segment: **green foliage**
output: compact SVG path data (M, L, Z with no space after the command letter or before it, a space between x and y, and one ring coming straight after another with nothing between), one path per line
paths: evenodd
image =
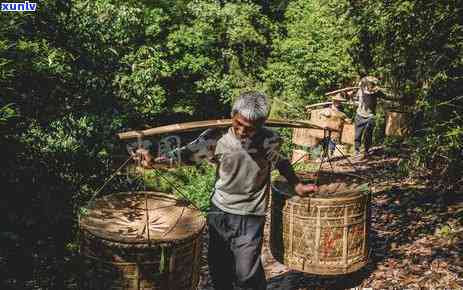
M318 171L319 167L319 164L317 163L309 163L299 162L293 165L295 172L314 172Z
M273 48L272 55L264 74L266 87L271 96L277 96L296 107L302 108L304 105L322 100L324 93L331 88L337 88L353 77L353 70L352 61L347 51L352 44L353 33L351 23L343 9L344 1L293 1L289 3L285 13L285 25L286 33L276 36L273 40ZM281 114L288 109L277 103L273 107L272 116ZM293 111L289 116L295 116Z
M4 125L7 121L17 116L17 114L14 108L13 104L8 104L0 108L0 126Z
M67 28L71 31L80 32L73 37L74 42L78 43L81 50L88 52L95 62L104 60L103 64L110 64L110 61L117 59L117 55L131 50L136 41L140 41L144 34L143 24L144 14L142 9L125 5L116 5L109 2L111 1L77 1L72 7L71 12L68 18Z
M283 140L283 144L281 145L280 152L282 155L290 159L291 159L292 153L293 147L294 149L294 145L292 142L292 128L276 128L275 130Z
M230 104L233 97L246 90L254 89L259 86L259 74L266 61L268 50L268 35L272 27L267 18L260 13L256 5L245 3L226 3L222 5L214 1L194 1L187 4L184 14L185 20L180 24L176 25L168 37L166 45L174 74L178 81L176 85L174 98L182 101L180 105L201 109L196 112L201 118L223 115L224 109L223 104Z
M180 198L185 198L191 201L200 208L204 213L209 208L211 195L213 191L216 171L214 165L204 163L200 166L196 167L180 167L173 171L162 172L162 177L159 177L160 173L151 171L147 172L145 178L146 183L149 188L157 191L176 194Z
M118 73L114 78L114 82L118 89L117 93L121 101L123 101L124 105L134 110L139 114L148 117L155 117L165 110L166 93L164 89L160 84L161 78L169 75L169 68L167 64L162 58L163 54L160 50L153 47L142 46L133 52L125 56L121 60L121 64L126 67Z

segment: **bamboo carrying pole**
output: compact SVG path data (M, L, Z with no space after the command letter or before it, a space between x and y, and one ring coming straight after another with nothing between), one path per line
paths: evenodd
M347 87L345 88L344 88L329 92L325 93L326 96L334 95L339 93L343 93L356 90L360 88L358 87ZM305 106L306 111L307 110L309 110L312 108L322 106L330 105L334 102L331 101L327 101L329 102L325 102L317 103ZM349 102L349 100L345 100L344 102Z
M326 93L325 95L327 95L327 96L339 93L351 91L359 89L360 88L356 86L354 87L348 87L340 89Z
M131 131L119 133L116 135L123 140L128 139L141 138L146 136L157 135L167 133L173 133L184 132L203 129L212 128L216 128L229 127L233 124L231 119L222 119L220 120L215 120L199 121L175 124L162 126L139 131ZM309 121L293 120L280 120L270 119L266 121L265 125L271 127L282 127L303 128L322 129L320 130L326 129L313 123ZM338 130L333 130L329 129L332 131L336 131Z
M330 102L325 102L317 103L305 106L306 109L310 109L316 107L330 105L334 102L328 101Z

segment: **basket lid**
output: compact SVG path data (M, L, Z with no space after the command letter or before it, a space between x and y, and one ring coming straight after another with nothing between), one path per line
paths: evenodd
M355 176L350 174L342 173L320 172L318 184L319 188L317 192L311 194L306 197L301 197L297 196L293 189L289 184L285 178L281 176L276 178L275 179L272 184L272 190L288 198L346 198L369 192L368 184L363 177ZM307 182L314 183L318 176L314 173L296 173L302 182Z
M187 239L200 233L205 225L205 220L199 211L184 201L163 193L153 192L123 192L109 195L95 200L88 207L84 209L80 217L79 225L81 229L88 231L99 238L111 241L125 243L144 243L169 242Z

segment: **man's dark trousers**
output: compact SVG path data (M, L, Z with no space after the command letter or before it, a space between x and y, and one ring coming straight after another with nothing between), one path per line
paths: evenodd
M365 153L367 153L371 146L372 142L372 137L375 123L374 122L374 118L373 116L369 117L363 117L357 114L356 113L355 122L355 150L356 152L360 152L360 150L362 142L362 136L363 134L365 149Z
M227 213L218 208L212 203L211 208L208 214L209 242L208 258L210 273L215 290L233 290L233 282L242 288L253 290L266 290L266 281L261 259L261 252L263 240L263 232L265 220L265 216L242 215L238 215Z

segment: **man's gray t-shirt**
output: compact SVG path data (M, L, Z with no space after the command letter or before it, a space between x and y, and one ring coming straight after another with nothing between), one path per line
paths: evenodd
M229 128L227 132L217 140L217 134L213 134L211 130L207 130L196 140L180 150L189 151L189 154L182 154L182 158L187 158L196 162L201 159L207 158L217 164L217 175L212 197L212 202L219 208L228 213L243 215L253 215L264 216L266 209L268 196L270 189L270 181L272 164L277 163L280 157L278 150L281 143L281 138L273 131L264 127L257 132L254 137L243 142L238 139L234 133L233 128Z
M218 178L215 184L214 192L212 198L212 202L223 211L234 214L245 215L249 214L256 215L265 215L268 194L270 189L271 160L274 160L275 156L280 140L277 134L270 130L265 128L261 130L250 140L243 145L235 135L231 127L226 134L218 140L217 146L214 153L219 157Z
M369 94L365 92L361 89L359 89L357 94L358 98L358 107L356 113L362 117L367 118L373 117L375 113L377 104L377 93Z

